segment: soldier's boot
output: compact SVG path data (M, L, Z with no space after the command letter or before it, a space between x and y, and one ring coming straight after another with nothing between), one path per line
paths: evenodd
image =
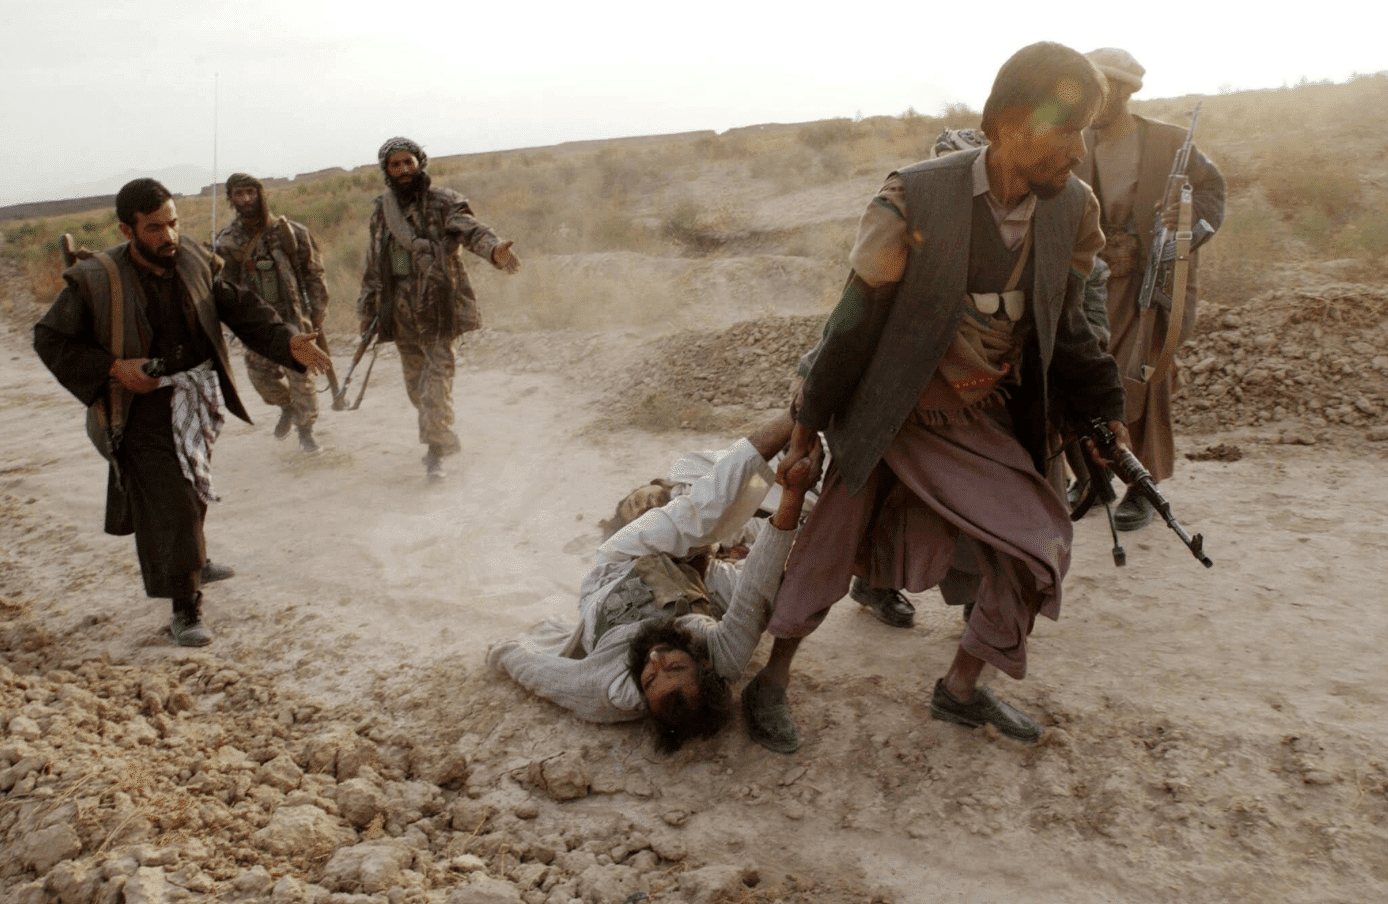
M203 565L200 575L200 584L205 585L210 583L228 579L235 575L235 570L230 566L215 563L210 560Z
M321 449L313 436L312 426L308 425L298 426L298 431L299 443L302 451L306 454L317 454Z
M293 413L290 406L282 406L282 411L273 433L275 438L281 440L287 437L293 425Z
M1134 531L1145 527L1151 522L1155 509L1145 496L1133 488L1129 488L1114 512L1114 523L1118 531Z
M444 479L445 473L442 462L443 456L441 448L434 444L430 444L426 453L422 460L426 468L427 478L431 481L438 481Z
M212 639L211 633L201 622L201 602L202 594L198 590L191 598L175 599L172 604L173 608L170 626L171 633L176 643L181 646L199 647L208 645Z

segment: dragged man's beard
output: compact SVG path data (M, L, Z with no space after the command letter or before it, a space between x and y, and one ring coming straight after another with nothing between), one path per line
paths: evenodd
M244 205L236 205L235 208L240 216L244 219L250 221L257 221L263 218L263 213L261 205L259 201L253 203Z

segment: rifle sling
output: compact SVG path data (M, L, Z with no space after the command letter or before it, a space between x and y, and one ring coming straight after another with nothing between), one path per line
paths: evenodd
M388 190L384 196L383 209L387 226L395 241L413 257L417 257L419 253L416 244L419 240L406 219L393 190Z
M122 279L113 258L105 250L92 255L101 263L107 274L110 285L111 352L117 359L124 356L124 303ZM117 380L112 378L106 400L106 425L111 446L110 452L113 460L118 439L123 431L126 388Z
M1172 304L1168 317L1168 324L1161 351L1157 358L1155 365L1142 367L1141 373L1144 383L1160 383L1172 367L1183 323L1190 263L1191 228L1192 208L1190 187L1188 183L1182 192L1176 235L1176 258L1173 265Z

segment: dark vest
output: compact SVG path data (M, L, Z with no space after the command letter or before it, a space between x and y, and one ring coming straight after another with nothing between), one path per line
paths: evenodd
M994 220L986 198L981 195L973 198L968 265L967 291L978 293L1003 292L1021 250L1013 251L1005 245L1000 231ZM1035 256L1030 251L1017 285L1030 299L1035 267Z
M105 349L120 358L149 357L152 330L145 311L143 292L127 242L106 250L116 264L122 285L124 330L122 349L110 348L112 332L112 301L110 281L105 267L95 258L80 261L63 274L90 303L95 336ZM228 355L213 295L214 278L211 259L197 242L181 237L176 268L177 278L193 303L199 325L211 343L227 409L247 422L249 417L235 389ZM103 397L89 408L87 419L88 434L102 455L109 455L108 438L103 419L106 401ZM122 422L127 417L132 399L128 392L114 393L122 402Z
M899 171L904 183L909 231L920 243L912 250L875 349L842 415L836 417L827 434L839 469L851 493L858 493L905 421L951 343L967 303L973 224L972 165L982 149L925 161ZM1033 259L1027 295L1036 338L1038 373L1023 378L1037 380L1044 415L1047 379L1076 236L1089 191L1073 176L1063 191L1053 199L1037 201L1033 224Z

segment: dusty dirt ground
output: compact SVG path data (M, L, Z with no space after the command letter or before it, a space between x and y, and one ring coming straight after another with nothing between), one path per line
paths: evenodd
M727 376L762 364L760 355L696 349L710 380L673 393L660 374L699 369L651 333L482 333L469 338L454 392L464 448L444 485L427 486L396 359L383 353L361 411L320 413L321 455L310 459L271 438L272 413L239 381L257 425L230 421L215 450L215 481L223 499L208 512L209 551L238 574L207 589L205 611L216 642L199 652L172 645L166 603L143 598L131 540L100 533L105 467L85 439L79 405L42 369L19 326L0 334L0 899L12 902L235 901L469 904L605 902L919 902L1049 904L1099 902L1362 902L1388 899L1388 613L1379 606L1388 533L1381 394L1363 388L1384 369L1357 356L1365 372L1308 368L1307 344L1351 343L1349 324L1326 315L1299 331L1284 374L1248 375L1230 349L1278 350L1280 322L1245 322L1213 310L1190 363L1227 397L1216 413L1303 374L1358 390L1332 405L1318 382L1279 412L1187 424L1177 476L1163 487L1187 529L1203 533L1215 568L1204 570L1163 525L1124 535L1128 566L1115 569L1102 516L1080 522L1060 622L1037 625L1027 680L986 679L1049 728L1032 749L929 719L929 689L950 660L961 625L933 592L917 596L917 626L891 630L847 600L803 647L790 697L805 739L796 755L776 756L748 741L742 725L664 759L639 727L588 726L485 668L486 646L549 616L571 614L601 520L629 487L663 472L682 449L722 447L784 387L784 360L801 347L808 312L787 310L732 328L782 359L745 387ZM615 362L644 369L650 383L616 394L602 381ZM638 423L718 428L646 432Z

